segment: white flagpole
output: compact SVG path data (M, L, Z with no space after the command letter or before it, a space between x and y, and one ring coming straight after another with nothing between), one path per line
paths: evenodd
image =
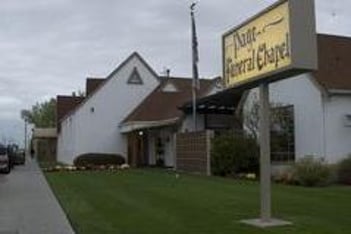
M193 108L192 112L193 116L193 130L197 132L197 92L199 84L198 85L199 81L198 69L197 64L199 60L198 55L198 45L196 33L196 27L195 22L194 9L197 3L198 2L193 2L190 7L191 11L191 24L192 44L192 69L193 73L192 94L192 102Z

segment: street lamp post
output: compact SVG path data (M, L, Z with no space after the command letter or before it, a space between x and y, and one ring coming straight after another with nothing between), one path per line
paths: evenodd
M24 149L26 155L27 153L27 121L28 120L24 119L24 124L25 122L24 129Z

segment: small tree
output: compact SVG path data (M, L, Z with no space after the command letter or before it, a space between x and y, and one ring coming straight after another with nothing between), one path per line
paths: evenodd
M243 120L242 120L244 127L248 134L254 138L254 139L258 139L259 129L260 115L259 110L260 112L260 107L257 95L253 95L253 100L249 103L248 107L243 110ZM271 130L275 130L278 128L287 129L289 124L286 117L286 105L279 103L270 103L270 126Z
M294 123L293 106L285 105L278 103L270 103L270 121L271 141L272 161L290 161L294 160ZM260 106L258 100L257 95L254 93L248 101L246 107L243 112L243 121L244 130L251 136L258 141L259 135L259 126L260 118L259 114L260 110Z
M244 110L243 115L243 122L244 128L248 133L251 136L255 139L258 140L259 124L259 105L257 101L254 101L248 109Z
M55 127L56 123L56 99L52 98L51 100L45 101L41 103L37 103L33 106L32 106L31 110L21 110L21 118L29 123L33 124L37 127L42 128Z

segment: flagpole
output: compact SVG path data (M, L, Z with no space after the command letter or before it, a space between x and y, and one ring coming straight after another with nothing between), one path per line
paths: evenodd
M192 90L192 104L193 108L192 112L193 116L193 131L197 131L197 91L199 87L198 86L198 78L199 80L198 69L197 64L199 59L198 56L198 45L196 33L195 17L194 12L197 2L193 2L190 7L191 11L191 24L192 44L192 71L193 75Z
M192 91L192 99L193 111L192 109L193 113L193 125L194 125L193 129L196 133L197 129L197 106L196 108L197 102L197 93L195 85L193 84ZM192 82L194 83L194 81Z

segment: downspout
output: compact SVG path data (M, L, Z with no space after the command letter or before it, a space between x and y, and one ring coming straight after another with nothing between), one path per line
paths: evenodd
M322 133L323 137L323 155L324 159L327 159L327 141L326 137L327 133L326 126L326 103L329 97L329 95L327 91L324 94L323 92L321 96L322 98L322 115L323 127L322 125L323 135Z

